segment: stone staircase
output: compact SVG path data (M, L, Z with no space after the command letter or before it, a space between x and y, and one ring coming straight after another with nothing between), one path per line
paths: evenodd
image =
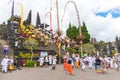
M4 59L5 54L4 56L3 50L3 46L8 43L6 42L8 41L3 40L0 40L0 62L3 57ZM13 56L14 55L13 50L14 49L9 48L8 52L8 56Z
M4 45L8 42L4 40L0 40L0 71L1 69L1 61L5 56L5 54L3 52L3 45ZM13 55L13 50L10 48L9 47L8 56L13 56L14 54Z

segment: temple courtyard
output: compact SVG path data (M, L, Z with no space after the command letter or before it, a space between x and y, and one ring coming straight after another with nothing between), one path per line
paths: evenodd
M108 69L106 74L102 74L96 73L94 69L88 69L87 67L86 71L83 72L81 69L74 69L74 75L70 75L66 72L64 71L63 66L64 65L57 65L56 70L51 70L51 66L45 68L45 67L28 68L24 67L20 68L23 70L16 70L12 72L5 73L1 73L0 71L0 80L120 80L120 71L115 71L115 69Z

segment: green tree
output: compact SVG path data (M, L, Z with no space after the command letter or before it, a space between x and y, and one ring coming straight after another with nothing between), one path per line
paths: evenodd
M81 27L82 31L82 35L85 37L83 41L83 43L88 43L90 40L90 34L89 34L87 29L86 26L85 22L83 22L83 26Z
M69 27L66 32L66 36L67 36L72 39L76 40L77 37L79 33L79 31L77 27L73 25L72 27L71 23L69 23Z
M73 25L73 27L70 23L69 26L69 27L66 32L66 36L67 36L72 39L77 40L77 38L79 35L79 29L78 31L79 27L78 29L77 27ZM90 40L90 34L89 34L87 29L86 26L85 22L83 22L83 26L81 26L82 36L86 38L83 39L83 42L84 44L89 42Z
M36 23L36 27L39 28L41 24L41 22L40 17L38 11L37 13Z
M33 58L33 50L38 48L38 43L36 39L32 38L30 38L26 39L23 43L24 47L29 50L30 50L32 54L31 57L31 61Z
M99 45L101 46L105 46L105 42L101 40L100 42L99 40Z
M32 20L32 10L30 10L26 20L25 23L26 26L30 25Z

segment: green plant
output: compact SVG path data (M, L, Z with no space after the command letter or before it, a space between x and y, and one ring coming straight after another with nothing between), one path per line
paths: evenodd
M23 44L25 46L26 46L27 49L31 51L32 55L31 53L31 61L33 58L33 50L37 49L38 48L38 44L37 40L32 38L29 38L25 40Z
M27 60L26 63L26 67L34 67L35 64L37 64L37 62L32 60Z
M20 52L19 55L21 58L26 58L26 54L25 54L22 52Z

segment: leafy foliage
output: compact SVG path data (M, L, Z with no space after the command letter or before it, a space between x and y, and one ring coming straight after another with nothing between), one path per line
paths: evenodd
M89 43L85 43L87 44L83 44L83 51L88 54L91 55L95 49L94 45Z
M77 27L73 25L72 27L70 23L69 26L69 27L66 32L66 36L67 36L72 39L77 40L77 38L79 35L79 29L78 31L79 27L78 29ZM85 37L83 41L83 43L88 43L90 40L90 33L89 35L88 31L86 27L86 25L83 21L83 26L81 26L82 31L81 29L82 32L82 36L84 36Z
M79 32L78 28L75 26L71 26L71 24L69 24L69 27L66 32L66 36L67 36L72 39L76 40L77 36L78 36Z
M33 57L33 49L37 49L38 47L38 43L36 39L32 38L27 38L24 42L23 44L25 48L26 46L26 49L31 50L32 55L31 56L31 61Z
M27 38L23 43L23 44L25 48L30 50L33 49L37 49L38 47L38 43L36 39L32 38Z
M26 63L26 67L34 67L35 63L36 64L38 63L35 61L27 60Z
M105 46L105 42L101 40L100 42L99 40L99 45L101 46Z
M20 52L19 55L19 57L23 58L27 58L27 59L31 58L32 53L31 55L31 53L26 53ZM36 53L34 53L33 56L33 58L38 58L40 56Z
M83 43L88 43L90 40L90 34L88 32L85 22L83 22L82 31L82 35L85 36L85 40L84 38Z

